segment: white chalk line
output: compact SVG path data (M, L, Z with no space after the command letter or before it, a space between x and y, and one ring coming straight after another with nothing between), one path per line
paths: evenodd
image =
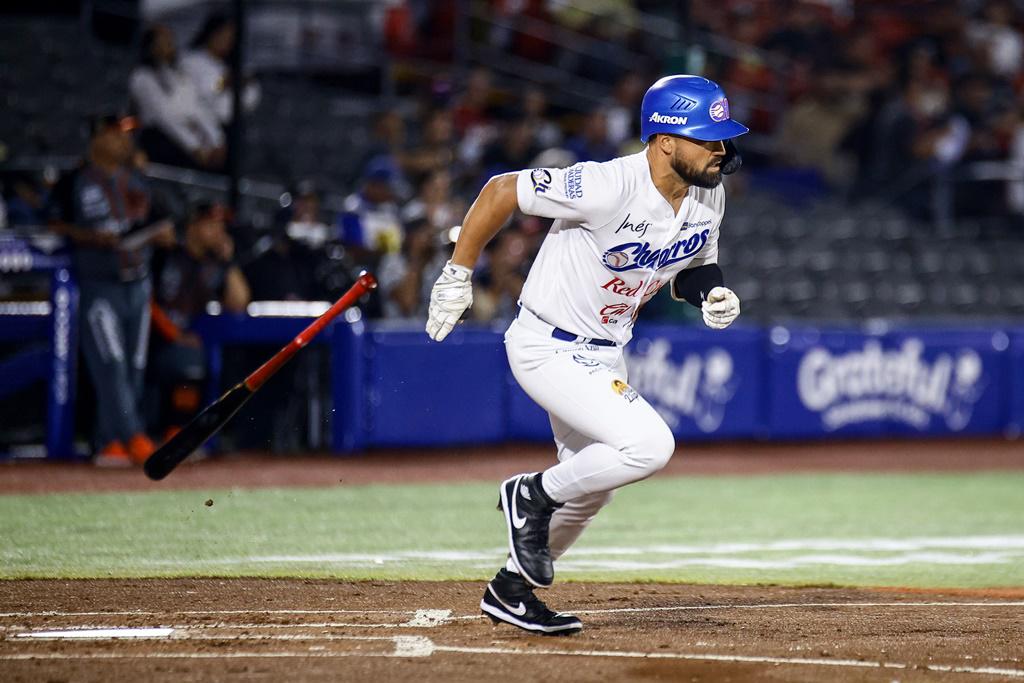
M0 613L0 617L47 616L150 616L173 615L194 615L198 616L219 615L251 614L270 615L276 614L285 615L317 615L340 614L415 614L417 610L349 610L343 609L321 610L258 610L247 609L243 610L184 610L150 611L143 610L78 612L56 611L21 612L8 612Z
M573 610L573 614L613 614L618 613L714 610L743 609L748 610L810 608L878 608L901 607L936 607L940 606L951 607L1024 607L1024 601L958 602L928 601L930 602L871 602L849 603L778 603L731 605L704 605L606 609L596 610Z
M62 640L66 639L85 640L89 639L98 640L121 639L165 639L173 634L174 629L169 627L132 628L128 627L102 628L76 628L69 629L40 631L30 631L14 634L18 638L29 638L39 640Z
M194 629L198 627L210 629L236 630L257 628L264 629L338 628L373 629L417 628L430 628L425 626L410 625L408 622L390 623L327 622L273 623L242 623L216 622L205 625L189 624L158 624L158 628L169 628L177 630L183 630ZM75 625L64 630L93 630L103 628L102 624L87 624L85 625ZM3 630L12 631L14 627Z
M435 653L474 654L519 656L523 655L681 660L783 665L908 670L917 668L938 672L1004 676L1024 679L1024 670L989 667L975 667L935 664L915 665L899 662L836 659L802 658L704 653L597 650L528 649L442 645L422 636L374 637L370 636L334 636L328 640L389 640L395 643L394 651L389 653L339 651L227 652L208 653L202 652L174 653L163 652L125 653L30 653L0 654L0 660L82 660L158 658L167 659L307 658L372 657L406 658L430 656ZM299 638L282 638L241 636L235 639L271 639L278 640Z
M274 623L264 623L260 624L246 623L217 622L212 624L162 624L161 628L183 630L199 628L215 629L243 629L260 628L275 629L298 628L431 628L442 625L452 620L452 611L448 609L420 609L412 612L412 617L407 621L396 623L326 622ZM110 625L75 625L64 630L72 631L102 630ZM21 637L34 631L16 634ZM369 611L366 613L376 615L377 611ZM0 626L0 630L9 630L4 626ZM255 611L248 614L260 614ZM350 610L346 613L354 613ZM177 613L178 617L183 613Z
M787 571L811 567L844 567L860 569L914 565L952 566L995 566L1019 563L1024 556L1024 535L998 535L918 537L814 538L783 539L763 542L718 542L702 544L656 544L632 546L588 546L577 548L559 563L560 570L568 573L662 571L704 567L738 570L768 570ZM311 564L336 568L364 569L384 566L404 567L427 563L458 566L466 570L488 567L508 551L503 547L462 550L392 550L377 552L348 552L259 555L231 557L209 557L198 562L194 559L135 558L136 565L163 568L187 567L300 566ZM48 571L52 567L41 565L18 565L21 571ZM8 557L15 562L20 558L0 550L0 563Z
M387 610L373 609L218 609L196 610L151 611L139 610L100 612L76 612L51 610L30 612L2 612L0 616L16 618L29 618L37 616L179 616L183 615L210 616L233 614L279 615L296 614L412 614L408 623L364 624L348 622L309 622L297 624L242 624L220 623L205 626L208 628L234 629L267 628L273 629L314 628L328 629L349 627L386 629L407 628L430 628L458 620L477 620L484 617L479 614L453 615L451 609ZM780 602L753 604L677 605L663 607L618 607L607 609L572 609L573 614L621 614L625 613L743 609L806 609L810 608L847 609L858 609L874 607L1024 607L1024 600L954 601L933 600L906 602ZM197 628L205 625L185 624L169 628ZM103 625L75 626L75 628L99 629ZM16 627L0 626L0 631L9 630Z

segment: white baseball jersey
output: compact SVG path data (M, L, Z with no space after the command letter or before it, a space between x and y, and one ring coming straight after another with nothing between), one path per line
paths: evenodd
M724 214L725 196L722 184L711 190L691 186L677 213L654 186L645 151L601 163L584 162L565 169L544 168L520 171L517 180L518 207L526 214L556 219L545 239L527 277L520 299L522 305L546 322L576 335L611 340L621 345L630 341L634 319L640 307L681 270L717 262L719 229Z

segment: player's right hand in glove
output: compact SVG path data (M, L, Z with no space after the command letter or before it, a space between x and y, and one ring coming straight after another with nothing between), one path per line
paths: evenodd
M718 286L711 289L701 307L704 321L707 327L714 329L723 329L732 323L738 316L740 312L740 306L738 296L731 290L722 286Z
M432 288L426 327L427 334L434 340L439 342L446 338L466 310L472 306L472 284L471 280L472 270L463 266L454 264L449 259Z

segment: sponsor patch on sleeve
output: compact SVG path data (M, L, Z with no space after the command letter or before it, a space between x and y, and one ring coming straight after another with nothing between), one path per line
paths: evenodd
M535 169L531 171L531 180L535 194L543 194L549 189L552 181L552 175L547 169Z
M578 164L568 169L565 173L565 194L568 199L580 199L583 197L582 176L583 168L582 164Z

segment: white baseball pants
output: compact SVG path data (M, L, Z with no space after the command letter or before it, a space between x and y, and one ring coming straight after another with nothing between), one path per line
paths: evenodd
M556 559L572 545L600 509L609 502L615 489L650 476L665 466L674 451L675 443L669 427L653 408L627 384L626 369L621 348L564 341L550 337L552 327L524 309L505 334L506 350L514 377L530 397L549 413L559 462L543 472L542 485L550 497L565 504L553 514L549 534L551 556Z

